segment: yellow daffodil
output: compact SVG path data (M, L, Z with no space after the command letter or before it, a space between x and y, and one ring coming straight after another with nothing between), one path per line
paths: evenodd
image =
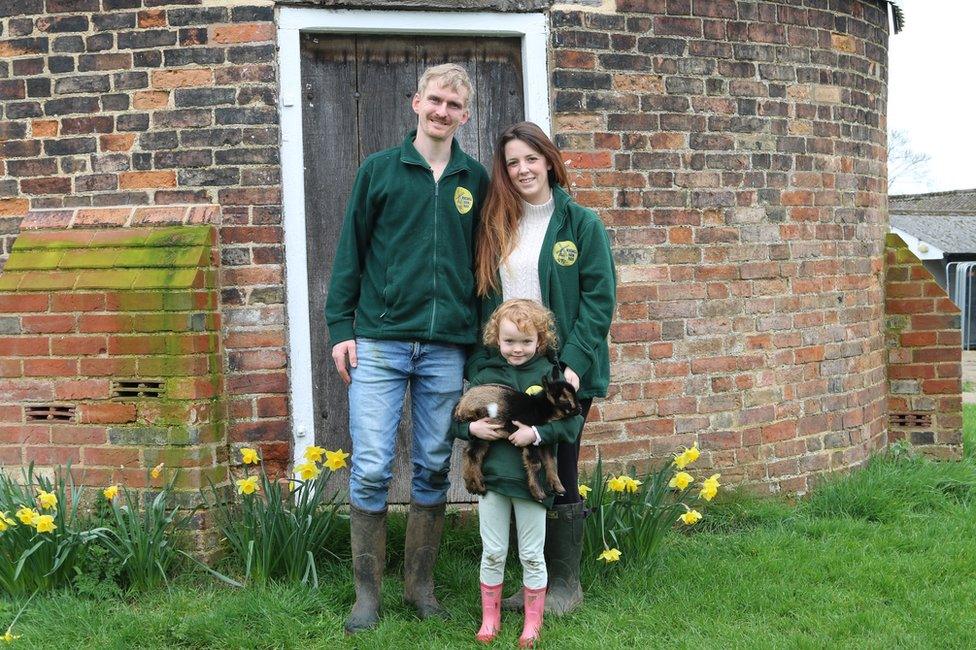
M312 463L321 462L323 454L326 453L326 449L313 445L305 449L304 457L307 461Z
M684 513L679 518L684 524L688 525L692 525L698 522L702 517L701 513L696 510L692 509Z
M629 476L622 476L621 478L624 482L624 488L626 492L632 493L636 493L639 487L642 483L642 481L633 478Z
M615 548L611 549L606 549L598 556L598 560L602 560L609 564L609 563L619 561L621 553L618 549Z
M236 482L238 493L244 495L249 495L260 491L259 480L258 476L252 476L247 478L237 480Z
M314 462L306 462L300 464L295 467L295 470L303 480L309 480L313 479L319 475L321 470Z
M678 489L680 491L685 490L688 486L694 482L693 476L686 472L678 472L673 476L669 482L669 487Z
M683 469L688 465L696 461L700 457L700 452L697 447L697 442L691 448L687 448L680 454L676 454L674 458L674 463L679 470Z
M51 509L57 507L58 500L56 495L39 488L38 493L38 500L42 509Z
M15 640L21 637L21 635L13 635L11 630L12 629L8 628L4 635L0 636L0 640L7 644L11 644Z
M539 385L532 385L526 388L524 392L528 395L536 395L543 392L543 387Z
M580 495L583 499L586 499L591 490L590 486L581 483L578 487L578 491Z
M152 469L150 473L152 478L155 479L159 478L162 472L164 465L163 461Z
M242 458L242 462L245 464L258 464L260 460L258 453L255 449L245 447L240 450Z
M703 486L699 494L699 496L707 501L711 501L717 493L720 486L718 479L722 475L718 474L714 474L703 482Z
M9 517L7 512L3 511L5 512L0 512L0 532L4 532L9 528L16 525L14 520Z
M607 485L610 490L616 492L623 492L626 488L626 482L622 476L618 476L608 480Z
M326 457L325 466L332 471L336 471L347 466L345 459L350 455L340 448L336 451L326 451L325 453Z
M54 517L50 515L39 515L35 521L35 527L38 533L46 533L53 532L57 527L54 523Z
M35 510L26 506L23 506L16 511L15 515L24 525L33 525L39 516L39 513Z
M118 485L111 485L104 489L102 493L105 498L110 501L115 499L114 498L118 495L119 489Z

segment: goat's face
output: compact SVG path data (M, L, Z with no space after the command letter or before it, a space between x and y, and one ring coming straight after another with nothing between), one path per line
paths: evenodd
M576 391L571 384L563 380L555 381L543 381L546 397L553 406L554 415L554 419L561 419L580 414L581 410L579 401L577 397Z

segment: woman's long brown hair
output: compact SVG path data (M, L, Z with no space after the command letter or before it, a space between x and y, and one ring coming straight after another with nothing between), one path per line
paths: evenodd
M475 279L478 296L484 296L499 288L496 276L499 265L512 251L517 243L518 227L522 214L521 196L509 177L505 157L505 145L514 140L520 140L544 157L551 168L548 172L549 186L560 185L566 189L568 185L568 177L560 152L540 127L530 122L522 122L511 126L501 134L495 146L492 164L491 180L485 205L481 213L480 225L476 235L475 258Z

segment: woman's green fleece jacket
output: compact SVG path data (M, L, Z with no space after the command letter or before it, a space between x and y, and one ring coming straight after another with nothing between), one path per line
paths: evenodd
M553 185L554 210L539 255L539 275L543 304L554 313L556 320L560 361L578 374L581 380L578 395L581 399L606 396L609 380L609 352L607 339L616 304L616 276L609 238L602 222L594 212L575 203L564 189ZM503 300L500 289L481 299L479 307L480 321L483 325ZM490 352L479 342L468 360L465 377L472 379Z

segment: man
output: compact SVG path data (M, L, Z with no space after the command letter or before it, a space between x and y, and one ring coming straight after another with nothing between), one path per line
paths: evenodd
M326 307L333 361L342 379L349 385L350 431L353 445L350 482L350 519L356 601L345 627L348 634L376 626L379 618L380 588L385 560L387 497L398 427L408 384L411 391L413 422L411 503L408 517L404 567L405 599L424 618L445 613L434 596L432 573L443 527L451 444L448 433L452 409L461 394L465 346L475 342L477 334L473 279L473 231L489 179L483 167L462 151L452 136L468 119L473 87L464 69L452 63L428 68L421 77L411 106L418 117L417 128L398 146L369 156L359 169L344 217Z

